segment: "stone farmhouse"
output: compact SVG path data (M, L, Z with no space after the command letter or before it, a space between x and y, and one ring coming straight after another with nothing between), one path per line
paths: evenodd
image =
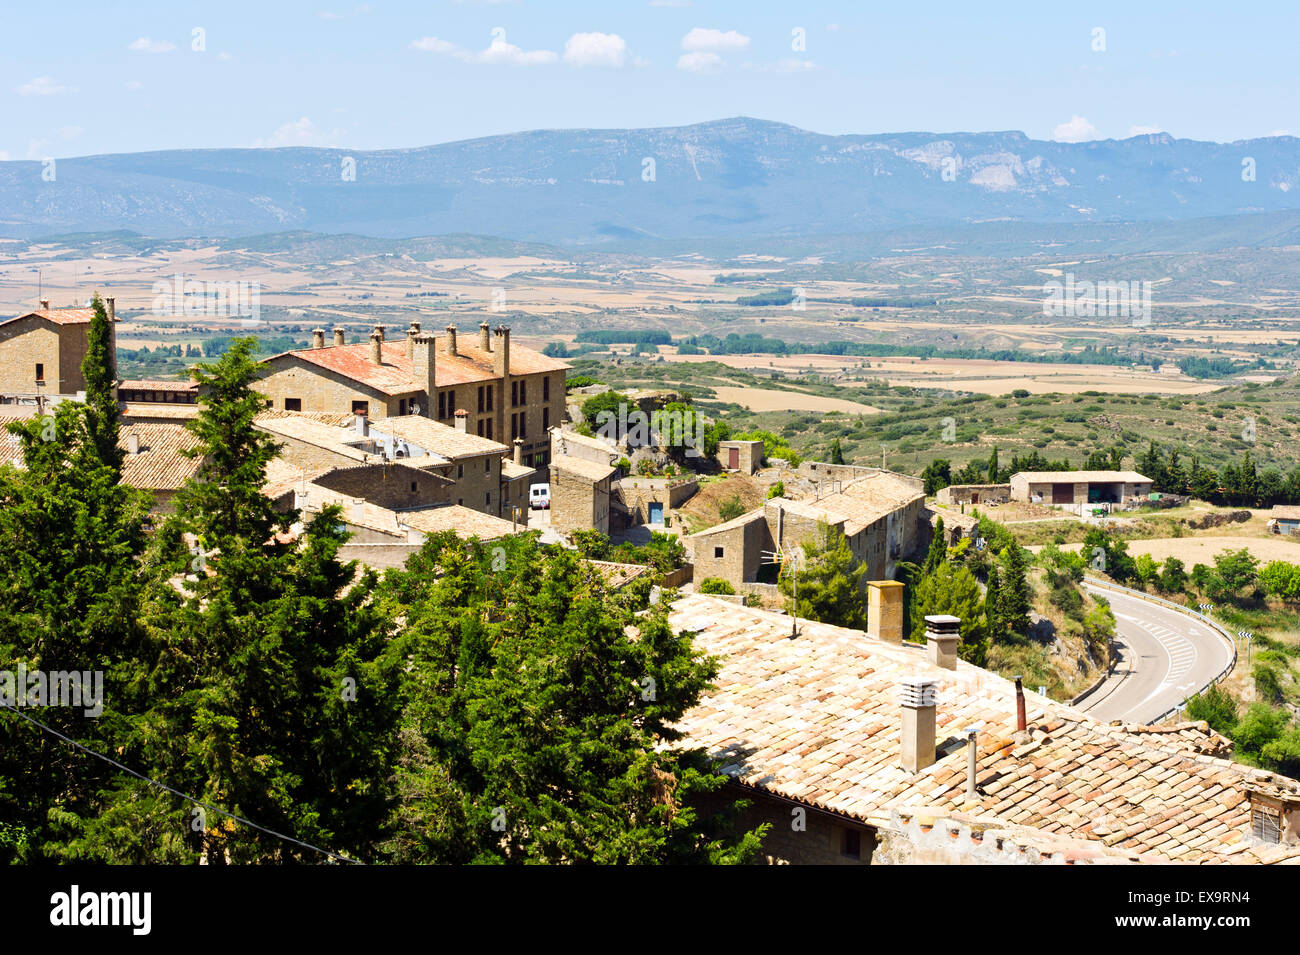
M376 325L367 342L346 344L344 329L335 327L332 344L326 345L324 328L313 330L313 348L288 351L263 360L263 376L257 387L276 411L364 415L372 421L390 417L421 416L449 426L456 424L457 412L465 412L468 433L505 444L517 438L523 441L523 463L540 468L550 461L549 429L563 420L565 405L565 372L570 365L510 342L510 328L481 324L477 342L459 341L456 326L449 325L440 341L413 322L402 339L388 340L385 325Z
M674 631L691 631L698 651L721 658L715 685L678 724L685 746L704 748L730 783L717 797L751 801L741 824L772 823L764 846L770 862L839 864L940 863L1095 863L1300 864L1300 782L1230 761L1231 743L1200 722L1161 726L1105 724L957 658L959 619L927 617L927 645L903 642L901 614L871 622L866 632L800 620L798 636L791 638L790 617L697 593L680 599L669 610Z
M832 489L813 500L772 499L747 514L689 536L684 541L692 557L696 581L718 577L737 587L759 581L765 552L790 552L815 532L820 520L844 533L857 560L866 564L868 579L890 578L898 561L912 555L925 540L924 491L917 480L891 472L875 470L844 482L831 482Z
M1032 501L1050 506L1072 506L1094 504L1124 504L1135 498L1146 498L1152 491L1152 479L1133 471L1048 471L1044 472L1022 472L1012 475L1010 482L1010 499L1018 501Z
M84 395L86 384L80 368L88 348L88 332L93 310L89 308L51 308L48 300L42 300L37 310L0 322L0 394L7 403L34 404L38 398L74 397ZM105 299L111 327L115 320L114 298Z

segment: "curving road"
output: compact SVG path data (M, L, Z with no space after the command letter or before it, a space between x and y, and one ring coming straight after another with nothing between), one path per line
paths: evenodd
M1100 721L1121 720L1139 723L1150 723L1210 684L1227 666L1233 654L1220 634L1193 616L1134 597L1084 583L1093 594L1108 599L1117 619L1116 638L1120 660L1111 678L1076 706Z

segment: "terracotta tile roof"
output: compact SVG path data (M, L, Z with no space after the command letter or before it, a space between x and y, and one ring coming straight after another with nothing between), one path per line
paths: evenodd
M633 580L649 573L651 569L648 565L632 564L617 562L584 559L584 562L594 568L601 576L607 586L611 589L617 590Z
M688 744L708 750L724 773L763 791L880 826L896 809L923 807L940 814L962 811L1178 862L1300 861L1300 846L1253 846L1248 843L1249 811L1246 787L1264 785L1300 795L1300 782L1192 751L1177 731L1164 733L1098 724L1072 708L1027 692L1028 739L1015 740L1014 684L960 660L955 671L933 666L921 645L890 645L845 628L805 622L797 639L789 639L790 618L697 594L677 600L670 611L674 630L694 632L698 650L722 657L716 685L680 722ZM937 762L913 777L901 767L900 681L920 675L937 683ZM970 727L977 727L979 799L965 801L965 745L944 746Z
M1023 478L1032 483L1064 483L1068 482L1079 483L1091 482L1104 483L1150 483L1151 479L1133 471L1081 470L1077 471L1060 471L1018 472L1013 478Z
M181 421L190 420L197 416L201 410L198 405L142 402L123 404L122 418L125 423L135 419L139 420L148 419L163 419Z
M90 322L94 313L92 308L73 307L69 308L55 308L34 310L4 321L0 325L6 324L24 319L33 316L39 317L60 325L86 324Z
M401 395L425 390L425 384L413 381L413 363L407 352L406 338L384 341L381 351L382 364L376 365L370 361L370 341L338 346L292 350L264 359L268 363L296 359L325 368L365 384L386 394ZM445 338L434 342L435 385L439 388L495 380L494 353L484 351L459 339L456 356L445 353ZM510 347L510 375L523 375L569 369L570 364L513 343Z
M510 457L503 460L501 469L502 477L508 481L514 481L526 478L537 473L537 468L521 465L516 465Z
M603 465L568 455L557 455L550 461L550 467L572 475L580 477L594 484L611 477L617 469L608 465Z
M510 450L503 444L441 423L421 415L388 416L376 421L370 426L371 435L390 435L451 460L484 455L506 455Z
M510 521L459 505L402 512L398 518L408 526L426 535L451 530L463 537L477 537L481 540L493 540L528 530L524 525L517 526Z
M124 379L119 382L119 390L143 390L198 393L198 382L179 380L146 379Z
M1270 517L1274 519L1296 520L1300 520L1300 506L1292 505L1274 505L1270 513Z
M764 508L760 507L752 511L730 520L696 532L690 535L688 539L695 538L701 538L713 534L732 530L743 526L757 520L765 520Z
M21 442L19 436L9 432L8 426L11 422L27 420L37 415L37 410L35 406L12 405L0 408L0 464L7 463L22 468Z
M198 438L182 425L169 423L134 423L121 426L118 447L127 451L131 434L139 435L139 454L124 454L122 482L133 487L150 490L176 490L197 473L202 459L187 457L181 451L192 450L200 444Z

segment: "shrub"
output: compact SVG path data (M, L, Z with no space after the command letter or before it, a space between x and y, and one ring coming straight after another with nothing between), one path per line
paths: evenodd
M735 595L736 591L730 583L722 578L713 577L704 579L700 584L697 591L702 594L710 594Z

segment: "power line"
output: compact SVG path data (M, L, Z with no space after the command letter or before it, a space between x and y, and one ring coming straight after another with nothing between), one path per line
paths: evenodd
M269 829L221 808L211 805L140 773L108 757L93 750L21 712L15 705L0 702L0 706L10 710L23 719L82 751L148 783L201 807L232 819L238 822L279 839L323 854L339 861L356 864L363 864L359 860L351 859L328 850Z

